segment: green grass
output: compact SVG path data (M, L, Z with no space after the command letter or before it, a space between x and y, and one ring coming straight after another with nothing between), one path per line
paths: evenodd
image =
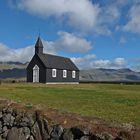
M101 84L91 84L69 85L56 85L34 84L3 84L1 85L0 86L0 96L3 97L27 104L40 105L45 108L46 107L48 107L56 109L63 111L75 113L85 116L95 117L103 119L107 121L117 122L122 123L126 123L131 122L135 123L140 124L140 85L129 85Z

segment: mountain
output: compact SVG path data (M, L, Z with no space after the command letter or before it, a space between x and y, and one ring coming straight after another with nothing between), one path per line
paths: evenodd
M8 62L0 62L0 79L19 79L24 78L24 80L26 76L26 72L25 68L27 67L28 63L27 61L27 63L15 62L10 61Z
M26 77L26 70L24 69L15 68L11 69L8 69L0 70L0 79L4 79L11 78L12 80L12 78L16 79Z
M80 80L83 81L126 81L130 82L135 81L140 81L140 73L138 72L133 71L130 69L106 69L98 68L100 69L85 70L81 70L80 73Z
M89 81L105 82L116 81L114 82L120 81L118 82L122 81L127 82L125 81L132 82L140 82L140 72L136 72L126 68L122 69L108 69L98 68L100 69L83 70L80 71L80 77L79 75L80 81L85 81L85 82ZM0 79L4 79L13 78L15 79L24 78L25 80L26 76L26 72L25 68L27 67L28 63L29 62L22 64L24 63L16 62L0 62Z

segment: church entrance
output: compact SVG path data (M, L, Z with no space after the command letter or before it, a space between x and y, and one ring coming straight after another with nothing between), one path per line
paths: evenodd
M33 69L33 81L34 83L38 83L39 81L39 68L36 64Z

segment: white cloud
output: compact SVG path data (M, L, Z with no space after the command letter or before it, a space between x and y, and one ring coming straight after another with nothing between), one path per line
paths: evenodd
M31 14L40 16L44 18L46 18L52 16L56 17L59 21L60 19L60 18L64 20L66 19L70 25L75 26L73 27L79 28L85 30L90 30L96 26L96 23L100 10L98 6L99 5L93 5L91 1L89 0L79 0L81 1L75 0L18 0L20 1L16 1L17 7L30 13Z
M1 43L0 44L0 51L1 49L0 54L0 61L17 61L24 62L30 59L32 54L33 54L33 50L32 46L29 46L25 48L13 49L12 49L5 45Z
M0 43L0 61L15 61L24 62L31 61L29 60L33 57L34 53L35 49L34 51L34 45L32 45L22 48L12 49L4 44ZM52 42L43 41L44 47L44 52L46 52L52 54L56 54L56 52L52 44Z
M74 63L81 69L89 69L102 68L113 69L113 68L115 69L122 68L126 67L127 63L127 61L123 58L117 58L113 60L105 60L99 59L101 60L96 59L96 56L93 54L89 55L85 55L84 57L79 57L77 58L73 57L75 58L71 58Z
M16 5L19 9L23 10L31 14L32 15L36 15L45 19L49 17L55 17L57 22L62 21L66 24L71 26L85 33L86 32L94 32L100 34L106 35L110 35L111 33L110 27L111 25L115 25L119 19L121 15L121 8L128 3L128 0L120 0L108 2L103 5L101 5L97 2L98 3L93 2L90 0L79 0L81 1L75 0L19 0L15 2L12 3L15 3L11 5Z
M60 31L59 33L58 31L59 38L55 41L54 42L55 49L59 50L58 51L60 50L66 52L74 52L85 53L92 49L92 45L90 41L88 41L85 39L81 37L75 35L71 33Z
M95 60L96 56L95 54L89 54L87 55L83 56L85 57L79 57L75 58L77 57L72 57L71 60L81 69L91 68L92 62Z
M112 64L110 60L95 60L97 61L93 62L93 67L98 68L106 68L110 67L111 63Z
M89 51L92 47L91 42L81 37L75 35L71 33L61 31L61 32L58 33L59 36L57 40L53 41L48 41L42 40L44 47L44 53L55 54L59 53L61 50L61 52L74 53L85 53ZM1 43L0 44L0 61L17 61L24 62L29 61L34 54L34 45L32 45L22 48L12 49L9 47Z
M53 41L48 41L42 40L42 41L44 48L43 49L44 53L55 54L57 54L57 49L56 49ZM34 50L34 47L33 48Z
M129 8L132 4L132 7L129 13L129 20L127 24L122 28L124 29L122 30L131 32L140 33L140 24L139 5L140 1L138 0L118 0L114 1L110 0L107 0L107 2L101 2L99 1L95 2L91 0L40 0L9 0L9 5L12 7L16 6L15 7L21 10L23 10L29 13L29 14L37 16L46 19L50 17L55 17L56 21L57 22L61 22L60 21L66 25L66 26L69 25L74 28L79 29L82 33L93 32L104 35L111 35L112 31L116 28L120 27L120 21L122 14L123 16L122 18L126 19L126 17L127 16L123 15L123 8Z
M114 60L114 64L119 65L117 66L122 66L126 65L127 62L126 61L124 58L117 58Z
M124 31L135 33L136 33L140 34L140 2L139 4L133 5L129 12L129 16L128 14L129 19L128 23L122 27Z

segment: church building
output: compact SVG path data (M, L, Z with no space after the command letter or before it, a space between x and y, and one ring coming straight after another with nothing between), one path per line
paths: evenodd
M43 53L43 45L41 40L39 36L35 45L35 53L33 57L29 63L26 69L27 71L27 82L39 83L54 84L59 84L63 83L72 84L78 84L79 82L79 70L73 62L68 58L59 56L48 54Z

